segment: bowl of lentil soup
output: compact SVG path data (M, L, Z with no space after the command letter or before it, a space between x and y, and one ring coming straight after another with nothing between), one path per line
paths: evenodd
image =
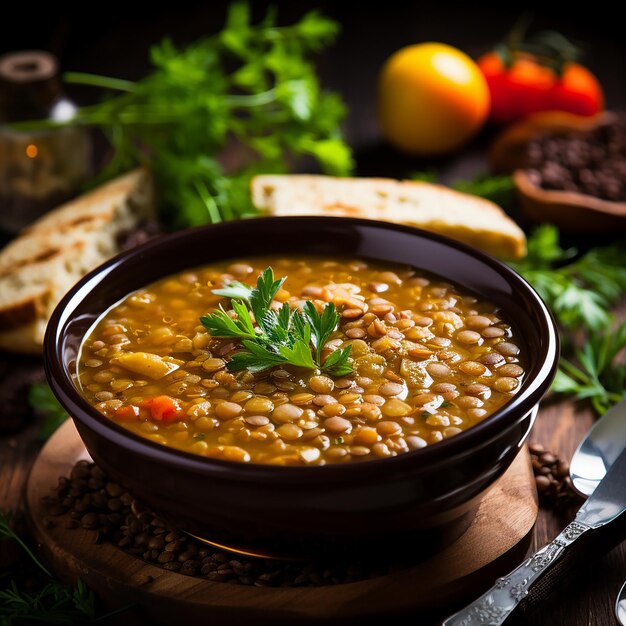
M116 258L89 275L69 293L53 314L45 344L47 369L52 388L70 414L95 461L148 504L194 534L259 551L300 552L357 548L365 543L384 546L435 545L458 534L470 522L481 496L510 464L530 430L534 408L551 381L557 363L558 341L553 321L537 294L512 270L480 252L437 235L395 225L343 218L263 218L207 227L167 236Z

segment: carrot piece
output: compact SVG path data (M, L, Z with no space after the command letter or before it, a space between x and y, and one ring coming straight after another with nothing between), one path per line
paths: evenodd
M142 401L141 406L144 408L149 408L152 420L161 421L173 421L182 415L182 408L178 400L166 395L162 395Z
M140 414L140 410L138 406L133 405L129 405L120 407L114 411L115 418L122 420L133 420L138 419Z

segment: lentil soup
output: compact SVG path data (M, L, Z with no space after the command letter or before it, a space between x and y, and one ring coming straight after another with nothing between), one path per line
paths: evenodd
M368 260L270 256L217 263L171 276L127 296L100 318L82 344L77 376L84 396L105 416L137 434L167 446L222 460L283 465L320 465L389 457L442 441L477 424L505 404L519 389L524 373L517 336L496 307L457 286L410 267ZM231 372L233 356L242 350L239 339L211 336L199 318L222 307L231 319L237 318L229 299L212 292L237 280L251 286L269 265L278 277L288 277L275 294L271 307L277 310L285 301L294 312L311 300L319 312L332 302L339 316L338 324L320 349L321 370L281 364L256 373L247 368ZM350 347L349 374L334 376L324 371L325 361L333 352Z

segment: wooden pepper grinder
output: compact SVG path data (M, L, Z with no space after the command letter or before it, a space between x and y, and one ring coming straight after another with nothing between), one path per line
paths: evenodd
M41 51L26 51L6 54L0 57L0 230L7 234L14 234L57 205L75 195L90 173L90 138L82 128L63 127L62 123L74 117L77 107L63 94L58 73L58 63L54 55ZM37 120L37 130L29 130L26 124L12 129L12 123Z

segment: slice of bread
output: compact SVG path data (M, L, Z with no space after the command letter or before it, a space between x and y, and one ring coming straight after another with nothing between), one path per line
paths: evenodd
M495 204L485 199L456 191L444 186L421 182L371 178L340 178L311 175L260 175L252 179L251 189L253 202L257 208L271 215L322 215L356 217L394 222L437 232L467 243L501 258L520 258L526 253L526 238L520 227Z
M70 202L47 214L24 231L0 252L0 348L17 352L40 353L46 325L53 309L67 291L84 275L120 251L119 244L122 237L142 222L153 217L155 204L152 178L146 170L139 169L122 176Z

